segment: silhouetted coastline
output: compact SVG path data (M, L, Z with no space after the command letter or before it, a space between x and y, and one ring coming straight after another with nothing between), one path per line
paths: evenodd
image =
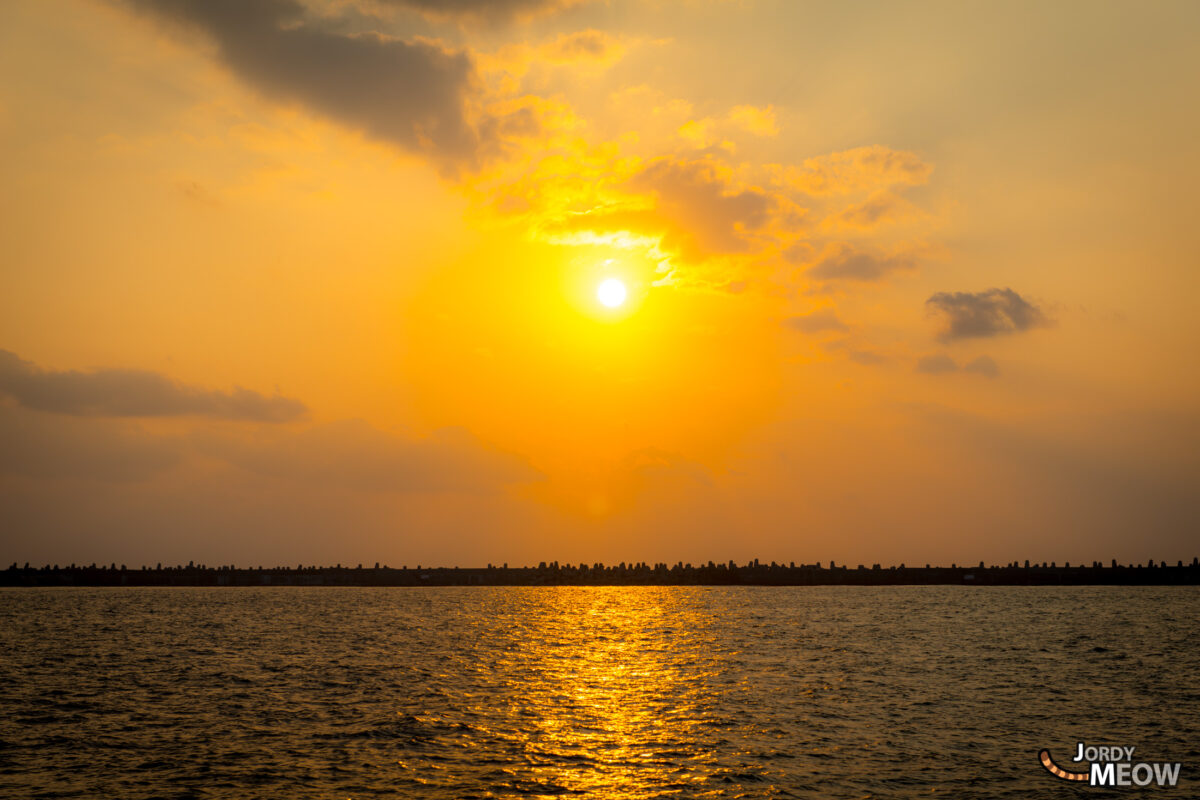
M343 566L249 567L196 565L128 567L124 565L19 566L15 563L0 573L0 587L79 586L506 586L653 585L745 585L768 586L831 585L1200 585L1200 560L1193 558L1191 564L1148 561L1145 565L1093 562L1089 565L1018 562L1001 565L904 566L816 564L747 563L661 564L634 563L578 565L544 562L535 567L488 566L483 568L437 567Z

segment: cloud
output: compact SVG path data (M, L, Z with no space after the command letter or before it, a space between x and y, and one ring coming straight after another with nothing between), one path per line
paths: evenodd
M732 108L729 115L731 123L743 130L758 136L771 137L778 135L779 131L773 106L761 108L750 105L742 105Z
M468 119L467 102L479 90L471 57L427 40L405 41L376 34L349 35L321 27L321 22L305 16L305 7L296 0L129 0L135 7L175 23L200 30L216 41L222 61L242 80L268 98L300 104L377 138L414 151L430 153L449 165L474 164L480 136ZM440 3L436 5L464 11L482 7L482 3ZM498 7L516 8L519 3L497 3Z
M324 425L263 441L249 441L227 438L202 438L196 443L202 451L251 472L318 486L335 486L358 490L387 492L482 491L508 484L535 481L542 476L519 457L489 448L463 428L442 428L425 438L400 437L376 429L361 420L348 420Z
M765 228L787 210L786 201L757 187L738 184L728 166L712 158L690 160L664 157L640 165L618 186L614 204L579 212L568 212L545 229L553 241L581 234L594 242L624 234L649 243L657 250L680 256L694 264L719 255L748 253L753 250L758 236L766 235Z
M687 120L675 132L693 149L733 153L737 146L727 137L732 129L761 137L775 137L779 132L773 105L762 108L749 105L734 106L725 117L719 118L709 116ZM684 113L691 113L691 104L682 104L676 107ZM653 113L660 113L663 109L655 108Z
M986 355L982 355L963 366L964 371L983 375L990 378L998 377L999 373L999 368L993 359Z
M481 160L490 164L505 160L518 163L555 145L554 137L567 135L580 123L569 107L562 103L531 95L495 100L489 103L478 124L480 143L478 154ZM491 195L498 202L529 199L499 191Z
M927 308L943 317L945 327L938 337L944 341L967 338L984 337L1019 332L1050 324L1048 317L1036 306L1011 289L992 288L978 293L962 292L947 293L942 292L932 295L926 302Z
M554 38L535 43L523 42L505 45L493 51L476 51L472 53L475 64L482 77L502 93L521 95L524 78L531 77L530 83L543 87L549 76L545 69L564 68L575 74L599 74L621 60L636 41L594 29L586 29L560 34Z
M847 357L854 363L865 366L872 366L884 363L888 360L885 356L871 351L857 350L848 350Z
M713 119L707 118L689 120L679 127L677 132L680 137L688 142L691 147L701 150L715 146L720 141L715 129L717 125Z
M824 221L827 228L866 231L919 215L913 205L900 196L888 191L882 191L874 194L861 204L852 205Z
M201 416L220 419L278 423L296 419L306 412L306 406L297 400L277 395L268 397L253 391L237 387L231 392L208 390L177 383L155 372L123 369L105 369L88 372L43 370L8 351L0 350L0 393L9 395L25 408L74 416L136 417Z
M843 194L860 191L876 191L899 185L914 186L926 183L933 169L912 152L892 150L884 146L874 145L830 154L805 160L800 167L790 166L782 170L782 180L794 187L812 195L826 195Z
M570 7L584 3L589 0L375 0L383 4L413 9L434 20L501 22L529 19L538 16L554 13Z
M956 372L959 368L957 364L952 358L945 354L937 354L926 356L919 359L916 366L916 371L922 373L935 375Z
M481 182L479 197L488 198L498 212L523 216L534 230L534 237L555 245L643 250L660 277L652 285L712 289L745 280L755 269L780 257L805 269L811 282L879 282L893 273L913 270L926 244L877 239L854 246L831 229L816 243L811 238L817 230L810 219L815 209L799 204L797 192L780 177L793 167L731 162L729 153L718 150L647 158L637 155L620 157L626 143L612 141L592 147L577 135L551 151L535 143L527 159L508 159L517 174L502 176L497 183ZM826 219L825 226L871 232L885 222L901 221L920 214L915 207L899 195L881 191L855 199L858 204L818 200L815 207L838 205L843 217ZM845 179L867 187L921 179L929 169L908 156L881 148L868 148L845 161L875 170L869 182L860 175L827 174L825 182ZM712 117L668 130L701 145L714 137ZM628 89L621 98L636 98L647 118L657 113L656 94ZM677 117L690 111L682 107Z
M945 354L936 354L919 358L916 368L918 372L935 375L961 371L981 375L990 378L995 378L999 376L999 369L994 360L986 355L981 355L961 367L949 356Z
M830 308L822 308L805 315L792 316L786 319L783 324L788 328L806 333L816 333L824 331L843 331L848 328L837 316L834 310Z
M52 418L15 408L0 408L0 438L5 444L0 450L0 472L36 478L69 479L83 478L109 482L132 482L146 479L177 464L181 458L180 444L174 439L150 435L125 422L71 418Z
M912 269L915 266L912 257L904 255L885 255L859 250L849 245L839 244L826 249L818 263L809 269L807 274L814 279L829 281L853 281L866 282L877 281L894 272Z
M653 193L656 197L656 213L672 223L663 244L686 255L697 256L700 252L743 252L748 248L746 233L760 228L767 222L772 206L771 197L755 187L735 188L730 176L711 160L684 161L666 158L654 161L631 180L630 185L635 190Z
M625 47L621 41L602 31L592 29L561 34L558 38L541 46L538 51L546 61L569 63L584 60L614 61L624 54Z
M830 353L840 353L853 363L864 366L874 366L886 363L890 360L888 356L873 350L866 350L850 338L835 338L822 343L823 350ZM849 326L843 326L844 330Z
M200 427L187 436L152 433L127 420L48 416L21 408L0 406L0 473L45 480L76 479L123 483L148 480L167 470L207 461L267 478L280 479L302 486L305 493L335 489L365 492L488 492L506 485L535 481L543 477L523 459L492 448L462 428L443 428L426 437L395 436L357 420L329 423L297 431L290 429L231 430L219 427Z

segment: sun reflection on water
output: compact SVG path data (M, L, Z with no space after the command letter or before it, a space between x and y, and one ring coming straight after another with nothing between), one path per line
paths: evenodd
M521 687L511 709L524 723L516 728L526 763L519 773L519 790L575 793L618 800L683 790L708 779L713 755L712 744L714 697L707 680L715 674L705 650L705 619L696 610L680 607L678 595L651 589L611 589L569 594L548 603L540 645L515 653L517 673L528 673L533 679Z

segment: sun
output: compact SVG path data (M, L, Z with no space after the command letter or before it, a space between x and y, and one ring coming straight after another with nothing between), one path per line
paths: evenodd
M615 308L621 305L625 302L627 295L627 290L625 284L620 280L616 278L607 278L598 285L596 296L600 303L611 308Z

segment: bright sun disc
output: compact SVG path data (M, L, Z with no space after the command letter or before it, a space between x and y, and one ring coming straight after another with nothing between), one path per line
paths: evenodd
M627 295L627 291L624 284L621 280L614 278L609 278L600 283L597 289L597 297L600 303L610 308L614 308L624 303Z

